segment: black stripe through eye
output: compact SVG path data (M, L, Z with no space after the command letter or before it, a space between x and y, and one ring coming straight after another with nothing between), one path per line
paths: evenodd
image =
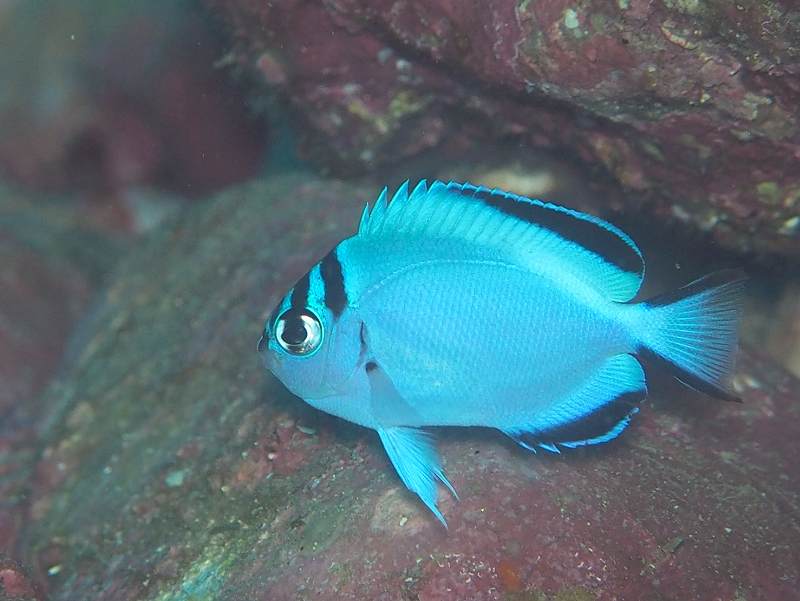
M338 257L336 247L323 258L320 267L320 271L324 289L324 298L326 306L330 309L333 315L337 317L342 313L347 303L347 299L344 284L344 278L341 264Z
M635 250L616 234L591 221L578 218L566 212L496 193L483 189L479 189L474 192L474 197L504 213L551 230L566 239L571 240L627 272L640 273L642 269L642 260Z
M310 286L310 276L307 272L294 286L290 301L291 307L298 309L303 309L308 306L308 298Z
M293 345L298 345L303 343L306 339L308 335L305 325L301 318L302 313L294 311L290 311L281 316L284 323L283 331L281 337L286 344Z

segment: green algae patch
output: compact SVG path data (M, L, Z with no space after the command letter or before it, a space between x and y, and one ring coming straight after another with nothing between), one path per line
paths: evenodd
M704 14L707 10L706 3L701 0L665 0L664 4L669 7L673 8L682 13L693 15L699 15Z
M547 593L533 590L521 592L511 593L505 596L505 601L594 601L597 597L593 592L581 587L570 587L561 590L555 593Z
M576 29L580 26L580 22L578 17L578 13L572 8L569 8L564 11L564 26L568 29L572 30Z
M397 121L409 115L417 113L430 103L430 99L421 96L409 90L402 90L393 97L390 103L387 111L389 116L393 121Z
M335 505L320 506L318 511L312 512L303 530L303 551L313 554L327 549L346 520L346 513L352 510L347 507Z
M370 125L378 136L384 136L397 129L406 118L420 112L423 108L429 104L430 100L409 90L400 90L391 100L385 111L381 112L375 112L369 109L365 104L358 100L353 100L348 106L348 111Z
M756 191L761 201L768 205L776 205L779 203L781 195L781 190L777 183L772 181L765 181L757 184Z
M665 162L665 157L662 151L657 145L645 140L640 142L640 146L644 152L656 160L660 162Z
M218 557L214 554L209 557L203 557L186 571L179 585L171 590L165 591L154 598L158 601L215 601L224 582L225 563L220 563Z
M586 589L579 587L569 587L571 588L564 589L555 594L551 598L552 601L593 601L596 599L596 595Z
M183 469L170 472L165 478L165 484L169 487L180 487L183 483L189 470L187 469Z

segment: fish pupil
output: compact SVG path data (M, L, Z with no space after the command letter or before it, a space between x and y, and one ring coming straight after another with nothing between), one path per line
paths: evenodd
M323 337L322 325L318 317L310 309L300 310L292 308L279 317L276 323L275 337L283 350L293 355L308 355L314 352L320 347Z
M305 342L308 335L308 332L302 319L298 316L290 316L285 319L284 327L280 337L287 345L299 345Z

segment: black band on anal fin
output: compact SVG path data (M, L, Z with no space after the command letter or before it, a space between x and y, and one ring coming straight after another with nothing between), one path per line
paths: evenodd
M646 397L646 389L623 393L594 411L575 420L544 430L525 432L514 432L512 438L522 446L530 449L536 446L543 446L552 450L556 450L555 445L573 447L606 442L616 437L624 428L630 418L638 409L638 404Z

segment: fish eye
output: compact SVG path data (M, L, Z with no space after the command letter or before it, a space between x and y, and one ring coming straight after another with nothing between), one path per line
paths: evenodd
M293 355L309 355L318 349L321 345L323 336L322 325L318 317L308 310L299 311L295 309L289 309L278 318L275 327L275 338L283 349Z

